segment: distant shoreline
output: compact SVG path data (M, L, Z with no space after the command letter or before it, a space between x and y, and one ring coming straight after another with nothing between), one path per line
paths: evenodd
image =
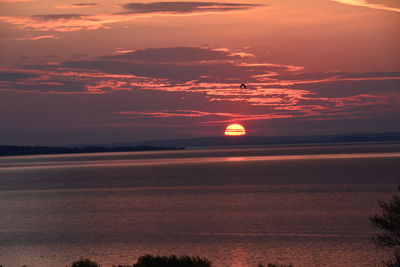
M3 156L36 155L51 154L69 154L92 153L119 152L133 152L154 151L177 150L182 150L186 148L180 147L154 146L117 146L113 147L93 146L72 147L56 146L58 147L40 146L16 146L0 145L0 157Z
M0 156L36 155L49 154L67 154L90 153L123 152L163 151L168 150L181 150L185 149L192 150L210 149L217 148L223 149L228 148L253 147L262 147L309 146L352 144L372 144L393 143L398 144L400 141L400 132L392 132L390 133L361 133L334 135L319 135L297 136L229 136L203 137L197 138L166 140L153 140L130 143L122 143L104 144L86 145L86 144L70 146L29 146L7 145L0 145Z
M400 141L394 140L396 141L366 141L344 142L336 142L332 141L322 142L308 142L300 143L302 142L294 143L276 143L266 144L244 145L230 145L222 146L224 145L216 146L209 146L195 147L197 146L191 147L185 147L185 150L196 150L219 149L229 149L252 148L279 148L302 147L315 147L322 146L353 145L384 145L389 144L400 145Z
M385 133L360 133L344 134L322 135L290 136L254 136L250 135L240 136L224 136L204 137L183 139L161 140L149 140L145 141L105 144L104 146L110 147L121 146L156 146L179 147L184 147L188 149L196 148L196 149L216 147L226 148L227 147L250 146L267 146L298 145L321 144L328 143L332 144L345 143L355 143L388 142L400 142L400 132L387 132Z

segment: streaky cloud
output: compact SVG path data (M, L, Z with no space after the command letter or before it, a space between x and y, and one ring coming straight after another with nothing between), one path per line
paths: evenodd
M71 32L85 30L109 29L109 24L125 22L128 22L138 18L145 18L155 16L186 16L189 14L199 15L204 14L227 12L245 10L261 6L254 4L222 3L194 2L155 2L146 4L138 3L134 3L123 5L125 12L109 14L96 14L92 15L80 14L41 14L29 16L0 16L0 21L6 22L14 25L18 28L25 30L25 29L43 31ZM91 7L91 3L74 4L73 7ZM60 8L65 9L65 6Z
M262 6L257 4L251 4L229 3L207 2L152 2L150 3L131 3L123 5L123 6L128 12L137 14L150 13L190 13L203 12L230 11L248 9L260 6Z
M365 1L371 4L378 4L383 5L389 7L396 8L400 8L400 1L396 0L367 0Z
M27 36L15 39L16 40L31 40L33 41L45 39L59 39L62 37L51 35L42 35L38 36Z
M32 19L40 21L47 21L64 20L71 20L82 19L86 17L86 15L80 14L53 14L49 15L35 15L31 16Z
M213 61L223 61L244 58L243 54L227 49L211 49L199 47L168 47L166 48L151 48L140 50L130 51L116 55L109 56L103 57L107 59L128 60L143 62L148 63L153 63L157 62L160 63L170 62L193 63L197 62L202 63ZM246 55L252 55L247 53L246 53Z
M48 14L50 15L42 14L44 15L22 16L0 16L0 20L14 25L18 28L24 30L28 29L33 30L44 32L52 31L57 32L71 32L83 30L94 30L107 28L104 23L111 23L121 21L115 18L112 19L104 17L100 18L95 16L91 16L82 14Z
M211 112L196 110L187 110L177 109L175 110L150 110L138 111L134 110L120 111L113 112L116 114L124 115L131 119L134 118L154 118L158 119L169 118L202 118L206 117L208 121L204 122L199 123L206 124L210 124L226 122L233 122L239 120L243 121L254 120L261 120L292 117L292 115L287 112L276 113L262 114L244 114L225 112ZM226 118L222 120L220 119L212 119L215 118Z
M75 3L77 4L73 4L59 5L54 8L61 9L74 9L87 8L101 5L97 3Z
M172 117L200 117L209 116L214 115L212 116L233 117L240 117L243 115L239 114L228 113L214 112L208 112L196 110L183 110L179 109L177 110L169 110L147 111L131 111L133 110L125 111L118 111L114 112L115 114L130 115L146 116L151 117L165 118Z
M12 69L0 69L0 91L29 92L47 94L116 94L120 92L152 92L172 95L195 96L207 103L214 103L218 106L233 103L255 109L259 108L263 110L260 114L244 114L239 120L262 120L278 118L303 118L313 120L333 119L346 117L353 118L371 117L398 111L400 72L366 72L358 73L336 72L309 73L301 66L285 65L258 61L256 56L242 57L238 55L242 51L199 47L165 47L130 51L120 54L87 60L59 62L55 65L44 65L28 66ZM236 115L218 111L210 112L192 109L161 109L155 110L122 111L117 114L131 118L146 117L154 119L165 118L192 118L197 120L206 117L216 118L215 123L234 120ZM247 88L239 88L241 82L246 82ZM172 58L170 54L178 55Z
M385 0L387 1L365 0L330 0L333 1L338 2L344 4L369 8L379 10L383 10L396 12L400 12L400 8L398 4L393 5L392 2Z
M0 70L0 79L1 81L5 81L12 82L19 81L27 79L31 79L39 76L36 75L31 73L25 72L16 72L4 70L2 73Z

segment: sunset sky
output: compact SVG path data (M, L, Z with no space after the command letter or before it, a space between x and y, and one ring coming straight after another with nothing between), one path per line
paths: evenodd
M97 144L146 140L188 138L207 136L222 136L227 125L234 122L244 125L249 135L263 136L325 134L400 131L400 0L276 0L264 1L258 0L153 2L144 0L136 2L116 0L86 2L69 0L0 0L0 143L22 145ZM247 89L238 87L245 82Z

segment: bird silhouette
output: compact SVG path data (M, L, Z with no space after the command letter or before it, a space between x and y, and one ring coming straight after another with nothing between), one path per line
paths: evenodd
M241 88L247 89L246 85L243 83L240 85L240 89Z

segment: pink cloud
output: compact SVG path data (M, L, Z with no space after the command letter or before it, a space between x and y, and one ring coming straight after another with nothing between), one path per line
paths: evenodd
M270 67L283 68L287 70L288 71L295 72L299 72L304 70L304 67L302 66L295 66L279 64L269 63L248 63L242 62L244 63L237 64L238 66L251 67Z
M244 114L221 112L210 112L194 110L162 110L152 111L146 110L148 111L119 111L114 113L122 115L127 115L129 119L136 118L146 117L153 118L186 118L217 117L227 118L223 120L208 119L200 124L210 124L230 122L240 121L261 120L276 118L285 118L292 117L292 115L284 114Z
M398 73L340 73L336 72L314 73L304 73L303 67L299 66L257 62L256 57L236 57L234 61L227 61L234 52L228 49L178 48L127 51L114 56L102 57L96 60L82 61L60 62L55 65L39 66L27 68L0 68L0 90L24 92L37 92L51 94L116 94L121 92L146 91L176 94L183 96L193 95L202 99L204 105L224 105L231 103L245 106L250 110L258 111L250 114L229 113L224 111L214 112L186 109L163 109L157 110L121 111L114 113L130 118L189 118L211 122L258 120L295 117L315 119L324 118L336 118L342 116L374 116L380 108L386 112L399 109L400 96L398 94L396 84L400 78ZM246 89L239 87L239 82L233 78L238 73L244 77L239 79L249 79ZM167 55L172 51L177 52L184 51L173 63ZM177 73L183 76L188 69L191 79L174 80ZM210 61L206 66L198 62L203 60ZM210 72L209 68L216 67L217 73ZM158 77L162 71L166 71L162 78ZM192 77L191 67L197 74ZM1 76L1 71L6 73Z
M198 117L213 116L232 117L237 118L243 116L239 114L227 113L214 113L202 111L194 110L161 110L156 112L152 111L125 111L113 112L117 114L130 115L136 115L141 116L156 117L160 118L179 117Z

